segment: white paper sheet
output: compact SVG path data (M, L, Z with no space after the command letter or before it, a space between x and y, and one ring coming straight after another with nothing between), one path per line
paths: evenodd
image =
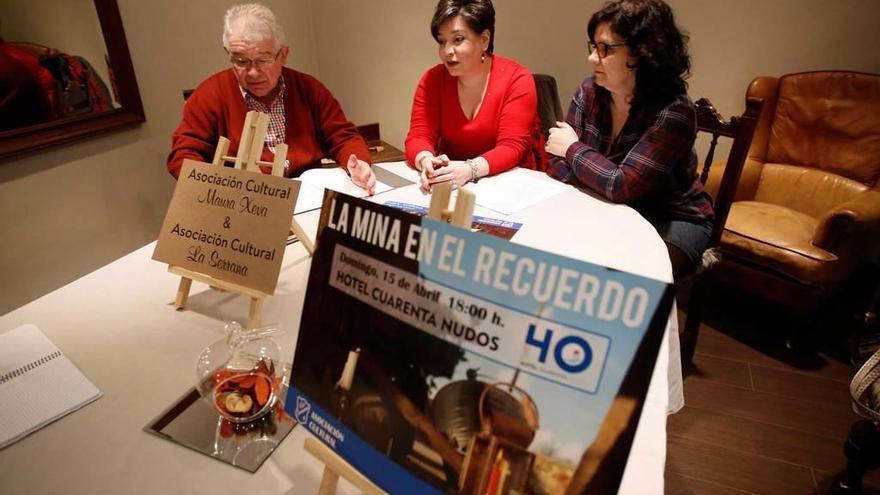
M505 215L509 215L550 198L570 188L570 186L554 180L537 180L522 169L515 168L501 174L481 179L476 183L470 183L464 186L476 194L476 204L483 207L499 212Z
M295 208L295 214L320 208L322 202L325 188L333 190L357 197L367 197L367 192L356 185L341 167L329 168L312 169L305 172L297 179L302 183ZM377 180L375 192L376 194L390 190L390 186Z

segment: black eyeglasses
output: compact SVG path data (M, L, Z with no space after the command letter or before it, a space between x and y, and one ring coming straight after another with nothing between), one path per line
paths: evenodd
M262 70L275 62L280 54L281 49L280 48L272 58L267 58L250 59L233 54L230 54L230 62L237 68L243 70L250 70L251 67L255 67L259 70Z
M608 51L614 48L626 45L625 41L610 43L601 42L595 43L589 40L587 44L589 53L591 54L596 51L599 59L603 59L608 56Z

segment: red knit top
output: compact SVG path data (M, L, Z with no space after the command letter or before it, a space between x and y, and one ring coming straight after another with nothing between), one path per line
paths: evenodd
M477 114L470 120L463 114L458 97L457 78L451 76L442 64L428 70L418 84L413 103L410 128L405 144L407 158L412 166L418 153L427 150L436 155L445 154L455 161L482 156L488 161L490 174L495 174L516 166L542 169L543 137L537 112L537 99L534 79L526 68L514 61L495 55L489 77L488 87Z
M329 157L344 167L352 153L365 162L371 163L370 155L366 144L355 127L345 116L339 104L325 86L312 76L284 67L282 74L287 88L284 99L286 120L285 141L288 145L289 176L296 176L306 169L318 167L322 158ZM228 155L236 156L246 114L248 109L232 69L228 69L214 75L199 85L184 105L183 120L172 135L172 150L167 159L167 169L177 178L184 159L188 158L210 163L219 137L224 136L231 140ZM272 163L274 156L265 147L261 159Z

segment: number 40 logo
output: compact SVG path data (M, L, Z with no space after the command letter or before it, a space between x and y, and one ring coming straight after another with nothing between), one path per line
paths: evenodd
M520 363L548 379L566 384L589 393L594 393L598 389L611 341L608 337L566 327L562 325L556 325L552 328L546 327L539 328L534 324L529 324L525 342L525 351Z
M547 328L542 338L536 337L536 327L530 323L526 340L526 344L537 347L540 351L537 362L545 364L550 353L557 367L569 373L580 373L589 367L593 359L593 352L589 343L579 336L570 334L554 341L554 330Z

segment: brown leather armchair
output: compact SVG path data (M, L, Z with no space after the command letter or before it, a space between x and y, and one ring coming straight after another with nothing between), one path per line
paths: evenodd
M859 262L875 254L880 243L880 75L839 71L793 73L780 77L759 77L751 82L746 96L761 98L764 104L721 241L723 257L717 275L720 280L796 310L810 312L822 298L845 281ZM712 170L706 187L713 193L723 172L720 166Z

